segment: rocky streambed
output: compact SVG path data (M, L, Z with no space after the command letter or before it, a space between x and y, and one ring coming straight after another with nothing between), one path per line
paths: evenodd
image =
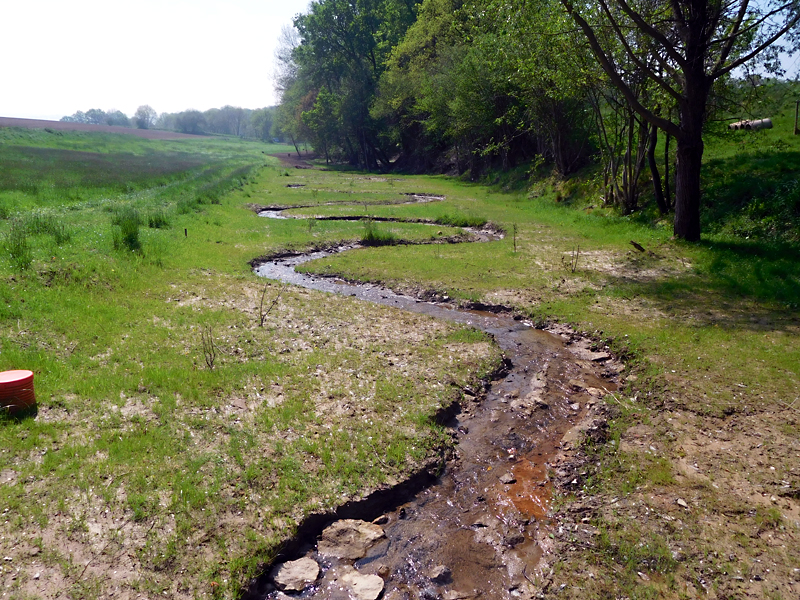
M553 476L557 476L561 450L580 439L580 431L603 428L602 397L615 390L620 366L607 352L593 350L591 341L563 327L541 330L510 313L458 309L447 303L427 302L375 285L357 285L330 278L314 277L294 272L298 264L329 255L331 251L285 256L258 264L257 274L312 289L346 295L473 326L492 335L506 355L505 368L481 390L463 389L463 401L442 419L457 442L455 454L440 474L420 474L393 489L382 490L366 501L344 507L334 515L318 515L300 528L301 532L275 566L248 590L248 598L283 598L429 600L534 598L541 593L553 551L550 515ZM476 239L491 240L492 232L475 232ZM358 250L353 244L333 251Z

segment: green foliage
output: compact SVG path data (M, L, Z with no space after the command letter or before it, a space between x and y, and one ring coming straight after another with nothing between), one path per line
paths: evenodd
M715 233L725 233L740 238L796 242L800 242L800 179L797 175L797 168L800 164L800 151L772 151L746 152L732 157L712 160L707 165L704 180L705 201L702 216L704 230Z
M416 5L400 0L381 0L377 2L336 0L311 3L309 12L296 18L294 23L300 36L300 43L291 56L296 66L294 77L284 83L285 89L279 114L281 128L290 133L295 142L307 133L319 150L329 157L343 158L352 164L368 168L389 165L388 150L379 140L380 124L370 116L369 108L374 99L376 86L389 52L400 40L415 18Z
M479 228L487 224L487 219L480 217L463 215L461 214L442 214L434 219L434 222L438 224L456 227L466 227Z

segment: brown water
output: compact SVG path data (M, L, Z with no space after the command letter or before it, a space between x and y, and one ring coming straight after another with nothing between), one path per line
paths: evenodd
M358 285L296 273L294 266L330 254L319 252L277 259L255 268L259 275L317 290L353 296L365 300L473 326L492 335L508 358L509 370L489 386L484 400L456 415L447 425L457 437L456 457L433 485L425 488L408 502L385 497L377 515L375 505L359 518L371 520L384 512L386 538L354 565L362 574L380 574L386 582L382 598L432 599L437 598L533 598L537 593L537 564L550 551L548 515L552 490L547 466L558 451L564 434L582 418L600 390L614 390L615 368L601 356L588 352L586 341L533 328L532 324L505 314L454 309L451 305L424 302L375 285ZM298 542L305 551L283 556L280 560L298 559L303 553L316 559L323 568L323 578L299 595L305 598L352 598L333 578L335 563L316 554L314 538ZM443 584L431 580L431 571L442 564L451 571L451 579ZM262 581L253 596L280 597L268 581ZM344 246L339 251L359 251L357 246Z

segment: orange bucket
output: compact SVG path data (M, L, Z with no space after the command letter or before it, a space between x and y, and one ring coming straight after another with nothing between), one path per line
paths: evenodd
M12 415L25 411L34 407L36 403L33 382L33 372L28 370L13 370L11 371L0 372L0 409L7 412Z

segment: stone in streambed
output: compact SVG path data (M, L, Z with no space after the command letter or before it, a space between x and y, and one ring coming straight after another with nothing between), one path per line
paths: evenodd
M276 566L272 573L272 577L276 585L280 590L297 591L301 591L311 584L315 582L319 574L320 568L316 561L310 558L306 557L294 561L290 561Z
M323 531L318 547L319 554L353 560L361 558L366 555L367 549L373 545L376 541L384 536L384 531L380 526L360 520L347 519L335 522Z
M359 573L354 567L344 565L337 568L337 578L343 585L347 587L355 600L376 600L382 592L384 587L384 581L379 575L368 575Z
M509 472L503 475L499 478L499 481L504 484L512 484L516 482L516 480L513 474Z
M432 582L443 585L447 584L452 582L452 574L450 569L444 565L438 565L432 569L429 575Z

